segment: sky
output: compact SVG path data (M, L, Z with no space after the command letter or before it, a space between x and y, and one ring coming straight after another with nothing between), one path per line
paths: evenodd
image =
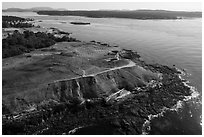
M175 3L167 2L163 2L165 3L159 2L114 2L3 2L2 7L3 9L12 8L23 8L42 7L60 8L64 8L68 10L98 10L102 9L117 10L123 10L127 9L131 10L144 9L151 9L156 10L154 9L162 10L166 10L185 11L202 11L202 4L198 2L173 2Z

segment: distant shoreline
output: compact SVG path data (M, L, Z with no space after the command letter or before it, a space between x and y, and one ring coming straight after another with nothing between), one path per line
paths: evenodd
M154 19L164 19L166 20L171 19L175 19L194 18L202 18L202 12L192 12L174 11L156 10L143 10L125 11L116 10L108 11L103 10L105 11L95 10L96 11L77 10L79 11L37 11L36 13L40 15L44 15L59 16L81 16L95 18L120 18L139 19L143 20Z

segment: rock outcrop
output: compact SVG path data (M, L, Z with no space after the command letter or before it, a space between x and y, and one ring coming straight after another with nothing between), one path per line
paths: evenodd
M117 47L105 46L99 45L95 42L90 43L73 43L73 45L69 45L65 42L51 48L55 48L51 52L60 52L64 54L52 54L44 56L30 57L34 61L30 63L26 58L24 65L16 62L19 66L13 68L11 66L3 70L3 123L2 121L3 134L95 134L99 135L111 134L141 134L146 130L144 124L150 115L155 115L161 113L165 109L171 108L179 101L190 95L190 88L184 85L184 80L179 77L180 72L173 68L157 64L147 64L141 60L139 55L135 52L130 50L122 50ZM65 54L71 55L66 57Z
M139 88L145 87L146 86L153 80L159 81L161 77L160 77L159 73L154 73L139 66L135 66L133 67L123 68L114 70L106 71L105 72L94 75L82 77L80 77L72 79L59 80L55 82L48 84L48 91L46 92L52 92L53 98L58 101L61 102L67 102L67 103L73 100L73 99L77 99L80 101L78 102L88 99L107 97L117 92L122 89L124 89L131 92Z

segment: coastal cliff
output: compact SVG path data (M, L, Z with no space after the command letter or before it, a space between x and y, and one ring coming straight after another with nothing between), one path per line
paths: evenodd
M27 54L2 60L3 62L3 134L141 134L148 133L147 121L151 115L157 115L165 110L169 110L173 107L180 101L191 95L191 89L184 84L185 81L180 78L181 72L174 68L157 64L147 64L141 60L139 54L134 51L120 48L118 47L93 41L91 42L65 42L57 43L51 47L37 50L29 53L29 58Z
M145 86L152 80L159 80L159 74L155 73L153 73L140 67L132 67L128 68L123 68L104 72L94 75L82 77L75 79L62 80L49 84L49 87L48 92L52 92L57 99L58 100L62 102L66 102L71 100L74 98L78 98L82 100L87 99L97 98L110 96L112 94L120 90L120 89L124 89L130 91L132 91L136 89L136 88L140 88Z

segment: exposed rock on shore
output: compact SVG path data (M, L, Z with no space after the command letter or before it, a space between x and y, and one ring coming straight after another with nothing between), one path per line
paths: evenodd
M18 63L19 58L14 58L16 61L15 65L10 63L9 60L3 60L3 64L8 64L3 67L3 134L142 134L143 123L148 119L148 115L160 113L164 107L170 108L180 100L184 100L184 96L190 95L190 88L186 87L178 76L179 72L174 68L157 64L148 64L140 60L140 56L135 51L123 49L116 47L102 45L95 42L86 43L80 42L63 42L41 51L36 51L32 54L41 54L44 56L31 56L29 59L23 56L18 57L25 62ZM49 51L51 49L50 54L42 54Z

